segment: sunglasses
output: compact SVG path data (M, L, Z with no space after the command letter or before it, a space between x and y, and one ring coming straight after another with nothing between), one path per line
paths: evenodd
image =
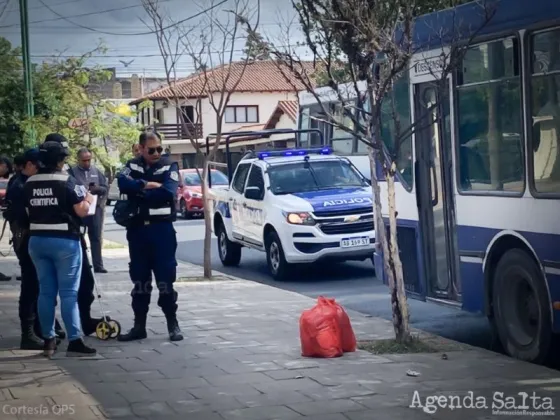
M155 154L157 152L158 154L162 154L163 150L163 147L159 146L159 147L152 148L148 148L148 153L151 155Z

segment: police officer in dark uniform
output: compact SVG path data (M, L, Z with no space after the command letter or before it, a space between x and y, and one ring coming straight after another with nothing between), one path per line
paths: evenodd
M39 166L39 149L29 149L20 158L21 168L18 174L11 178L12 182L9 186L6 194L7 208L4 215L9 222L13 238L13 246L21 268L22 279L19 301L19 314L21 325L21 338L20 349L25 350L41 350L43 346L37 314L37 301L39 293L39 285L36 271L28 251L29 235L29 221L25 206L24 185L28 178L37 173ZM62 339L66 336L60 325L56 319L55 328L58 338Z
M139 139L141 156L129 161L118 176L118 185L121 194L126 195L126 199L138 210L127 225L127 240L129 245L130 263L130 276L134 286L131 294L134 317L134 327L126 334L119 336L120 341L140 340L147 337L146 326L147 316L151 299L151 275L153 271L159 293L158 304L166 317L169 336L171 341L179 341L183 339L176 316L177 308L177 294L173 286L176 279L177 260L175 256L177 245L176 233L173 224L176 219L175 203L179 178L179 168L177 163L162 157L163 149L159 135L153 132L143 132Z
M91 265L87 251L87 244L85 240L85 227L84 225L80 238L83 255L82 258L82 269L80 281L80 287L78 293L78 303L82 325L82 330L84 335L88 336L94 333L97 325L102 320L99 318L91 318L91 307L95 299L94 292L94 278L91 269ZM69 145L67 139L63 136L57 133L51 133L45 137L45 142L56 142L61 144L65 149L69 150ZM65 165L63 172L68 172L69 166ZM110 321L110 317L105 317Z

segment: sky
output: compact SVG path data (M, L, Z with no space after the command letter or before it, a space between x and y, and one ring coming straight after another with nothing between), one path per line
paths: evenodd
M49 60L53 55L70 56L78 56L93 50L102 43L108 49L103 56L97 53L91 58L92 63L109 67L116 67L118 76L128 76L133 73L150 77L164 77L163 62L159 50L156 35L148 33L154 28L146 26L152 23L142 5L142 0L28 0L28 12L31 58L34 63ZM287 44L291 45L302 39L295 34L287 41L282 28L295 17L290 0L260 0L260 11L259 29L265 37L275 41L278 45ZM160 8L171 24L200 13L212 5L225 1L213 11L222 23L227 19L224 11L232 8L236 0L158 0ZM0 36L8 39L15 46L21 45L21 34L19 0L0 0ZM186 30L192 29L192 35L196 40L204 31L201 26L208 18L209 14L203 14L178 26ZM194 70L193 62L185 54L176 66L182 77ZM241 57L244 40L239 40L235 48L237 58ZM251 2L252 10L257 10L257 0L244 0ZM215 53L214 62L218 62L220 55ZM217 52L221 44L216 42L215 47Z

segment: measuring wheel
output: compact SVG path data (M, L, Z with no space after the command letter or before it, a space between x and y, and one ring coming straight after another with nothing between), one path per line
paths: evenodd
M121 333L121 326L119 322L115 320L110 320L109 323L111 329L110 336L111 339L114 339L119 337Z
M106 341L104 340L109 340L111 337L112 330L112 326L107 322L102 320L97 324L96 329L96 336L100 339Z

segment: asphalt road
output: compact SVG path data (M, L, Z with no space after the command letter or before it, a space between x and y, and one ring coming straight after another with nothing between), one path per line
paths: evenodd
M387 287L377 280L371 262L352 262L310 267L300 270L298 277L288 282L276 282L269 276L264 253L249 249L243 249L240 267L233 268L222 266L217 253L216 238L212 240L212 267L227 274L279 288L296 292L313 298L322 295L334 298L345 307L366 314L391 320L391 310ZM411 324L415 327L451 339L476 346L499 351L492 339L490 329L485 317L469 314L453 308L409 299ZM175 223L178 236L178 245L177 258L183 261L203 265L203 248L204 220L180 220ZM106 218L105 239L126 243L125 235L123 229L114 223L109 213ZM108 213L113 209L109 206Z

